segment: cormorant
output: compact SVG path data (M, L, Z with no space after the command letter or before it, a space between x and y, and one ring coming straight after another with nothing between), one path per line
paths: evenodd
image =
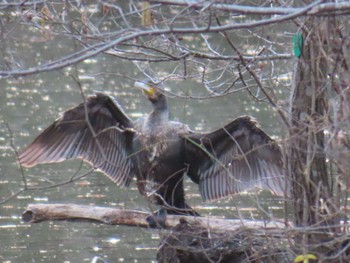
M190 206L186 204L183 186L183 179L186 174L191 180L199 185L200 194L204 200L213 200L256 187L269 190L276 194L283 195L285 183L282 168L282 155L278 144L263 131L251 117L247 116L239 117L223 127L208 133L196 133L190 130L187 125L169 120L169 115L167 99L159 85L150 81L148 82L136 82L135 86L142 89L152 104L153 110L148 116L132 121L113 98L103 93L97 93L86 98L85 102L64 112L58 119L41 133L19 156L20 162L23 166L29 167L43 163L60 162L67 159L82 159L104 173L118 185L124 187L128 186L135 176L139 191L150 200L161 207L161 213L198 215Z

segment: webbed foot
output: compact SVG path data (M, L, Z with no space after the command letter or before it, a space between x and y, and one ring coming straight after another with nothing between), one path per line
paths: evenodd
M150 228L164 228L166 227L165 223L167 212L166 214L166 210L162 209L161 209L156 212L156 213L151 215L146 218L146 220L148 223Z

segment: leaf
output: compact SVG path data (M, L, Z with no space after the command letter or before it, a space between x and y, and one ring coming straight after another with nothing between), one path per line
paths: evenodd
M311 260L317 260L317 257L315 255L311 254L307 254L305 255L299 255L294 259L294 263L300 263L298 262L308 263L310 259Z
M150 3L147 1L142 1L142 22L141 20L142 26L151 26L153 24L152 13L150 7Z
M301 33L296 33L293 37L293 42L294 56L300 58L302 54L303 42L303 38Z
M48 7L47 6L43 6L40 11L40 14L43 20L41 21L47 20L45 21L53 20L53 17Z

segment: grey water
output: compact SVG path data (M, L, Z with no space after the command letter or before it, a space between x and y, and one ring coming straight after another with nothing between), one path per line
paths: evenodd
M58 117L61 112L82 102L81 88L86 96L98 91L102 91L114 96L131 118L137 118L148 113L151 108L147 100L140 91L133 87L134 81L145 77L131 61L124 60L108 55L102 54L71 67L60 70L14 78L0 78L0 261L8 263L27 262L156 262L156 250L160 240L160 231L135 227L113 226L91 223L55 221L30 224L22 221L21 216L28 204L43 203L66 203L103 206L146 211L150 212L149 206L139 194L134 183L127 189L121 189L100 173L94 172L76 181L52 187L89 171L89 167L78 160L67 161L59 164L47 164L21 170L15 154L22 149ZM195 99L206 95L207 91L200 81L181 79L165 81L165 87L175 95L168 95L172 119L186 123L195 131L209 131L222 126L231 120L241 115L253 115L266 131L277 138L282 138L284 131L283 126L276 113L266 100L258 101L245 91L210 99ZM268 193L239 195L213 202L202 202L196 185L186 179L186 196L188 203L204 216L215 216L225 218L241 218L250 220L281 217L283 210L283 202ZM55 49L45 48L46 45L55 45L52 41L39 46L23 28L15 26L16 34L26 36L28 41L16 42L16 55L24 68L56 56L55 52L65 54L71 52L72 44L60 45ZM29 189L23 190L25 185Z

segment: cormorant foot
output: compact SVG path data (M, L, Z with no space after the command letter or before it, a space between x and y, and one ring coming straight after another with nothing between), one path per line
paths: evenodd
M146 220L148 223L150 228L164 228L166 227L165 223L166 217L166 210L162 209L161 209L156 212L156 213L151 215L146 218Z

